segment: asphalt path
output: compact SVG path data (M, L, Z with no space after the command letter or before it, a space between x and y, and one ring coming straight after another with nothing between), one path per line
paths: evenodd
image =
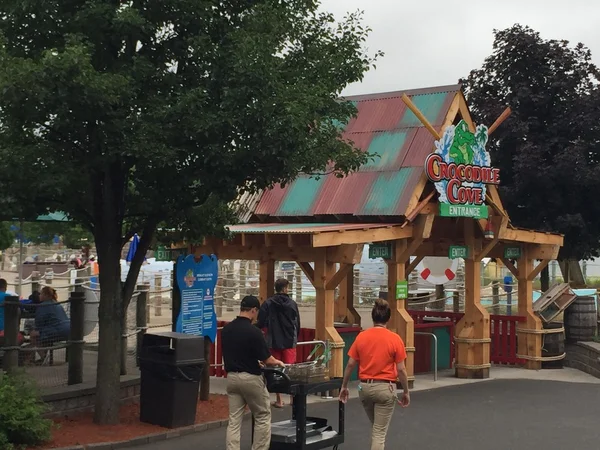
M600 385L594 384L523 380L496 380L413 393L410 408L397 407L388 433L386 449L431 450L596 450L600 449ZM351 392L352 398L346 406L346 423L345 444L340 446L340 450L365 450L370 448L370 425L356 397L356 392ZM225 446L225 427L144 446L146 450L199 450L223 450ZM337 402L325 402L309 405L308 415L327 418L330 424L337 424ZM250 450L250 420L245 420L242 432L242 450ZM289 419L290 407L280 411L274 411L273 421Z

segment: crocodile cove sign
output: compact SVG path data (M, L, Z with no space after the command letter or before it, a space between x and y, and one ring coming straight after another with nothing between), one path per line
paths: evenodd
M485 147L488 139L488 128L482 125L477 126L475 133L471 133L466 123L461 120L457 125L448 127L439 141L435 141L436 151L428 156L425 162L425 169L427 176L434 184L439 194L440 208L440 216L451 217L467 217L479 219L488 217L488 210L485 204L486 192L486 185L492 184L497 186L500 182L499 169L490 166L490 156Z

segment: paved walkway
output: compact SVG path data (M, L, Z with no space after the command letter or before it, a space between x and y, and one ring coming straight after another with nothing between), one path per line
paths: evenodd
M494 368L495 379L459 384L446 383L444 388L418 391L413 393L411 406L407 409L397 408L389 431L387 448L394 449L427 450L435 449L458 450L562 450L566 448L581 450L597 450L600 446L600 430L598 423L600 396L600 381L570 369L522 373L523 369L510 369ZM345 450L364 450L370 447L369 424L353 389L352 400L347 404L346 425L346 443L340 447ZM180 450L221 450L225 448L225 429L221 428L199 434L144 446L145 450L169 450L173 448ZM337 423L335 401L317 401L309 409L310 415L329 418L330 423ZM249 450L250 422L244 424L242 450ZM291 410L274 411L273 420L287 419ZM536 379L517 379L525 375ZM561 379L570 381L555 381Z

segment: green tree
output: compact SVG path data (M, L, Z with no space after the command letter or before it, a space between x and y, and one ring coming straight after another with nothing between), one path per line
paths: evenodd
M5 250L9 248L13 245L15 241L15 237L14 233L10 229L10 225L5 222L0 222L0 251L4 252Z
M495 31L493 51L480 69L473 70L463 82L467 97L478 122L490 125L508 105L512 108L512 115L493 135L488 144L494 165L501 169L501 194L512 221L519 226L563 233L565 237L565 243L558 258L564 261L590 258L600 255L600 202L596 201L595 194L600 189L600 92L598 85L600 74L597 68L591 61L591 53L583 44L571 45L565 40L544 40L538 33L527 27L516 25L501 31Z
M201 223L222 231L223 204L232 201L240 192L261 189L294 179L299 172L312 173L328 170L342 175L356 169L370 157L342 139L337 123L347 121L356 112L353 104L337 101L343 87L360 80L378 55L368 56L363 47L369 30L362 25L360 13L352 14L337 24L331 14L319 12L319 0L183 0L116 1L112 0L6 0L0 4L0 90L3 94L0 112L0 156L15 177L0 176L0 186L8 192L23 192L27 166L45 182L46 207L54 206L93 232L100 266L99 347L95 420L104 424L118 421L119 375L119 345L123 314L134 288L139 270L159 224ZM120 283L120 255L123 246L136 231L140 234L140 245L123 288ZM184 227L183 231L190 240L208 230Z

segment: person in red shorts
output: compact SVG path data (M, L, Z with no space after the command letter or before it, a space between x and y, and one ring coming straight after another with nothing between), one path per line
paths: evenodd
M258 315L257 326L260 328L267 328L267 333L266 337L268 346L273 357L287 364L294 364L296 361L296 347L300 330L300 316L297 304L288 294L289 282L285 279L278 279L275 283L275 295L266 300L262 305ZM284 406L281 396L278 392L276 402L272 405L279 408Z

